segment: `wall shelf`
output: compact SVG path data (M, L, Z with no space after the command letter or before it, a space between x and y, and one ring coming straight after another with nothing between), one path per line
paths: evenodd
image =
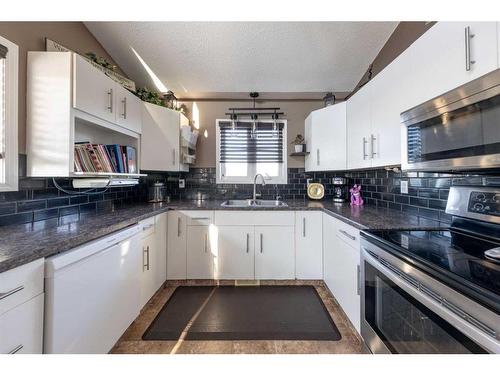
M131 178L137 178L147 176L147 174L131 173L122 173L100 172L71 172L69 177L81 178L86 177L110 177Z
M291 156L305 156L310 154L310 152L306 152L308 151L304 152L294 152L289 155Z

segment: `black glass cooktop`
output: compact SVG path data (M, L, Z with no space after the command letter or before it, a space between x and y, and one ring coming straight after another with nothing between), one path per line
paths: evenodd
M395 246L404 254L435 269L454 276L467 282L500 296L500 263L487 259L484 255L485 251L493 248L500 247L500 239L497 243L493 240L484 239L453 230L413 230L409 231L392 230L388 231L375 231L371 234Z

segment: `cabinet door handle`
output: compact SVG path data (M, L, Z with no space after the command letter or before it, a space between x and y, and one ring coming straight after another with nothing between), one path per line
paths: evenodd
M172 164L175 165L176 163L176 150L174 147L173 152Z
M250 235L248 232L246 235L246 253L249 253L249 245Z
M149 245L145 247L147 248L143 248L143 270L145 269L149 271L150 267L149 268L150 264L149 247ZM144 253L146 256L146 261L144 264Z
M303 237L306 237L306 219L304 216L303 221Z
M147 230L152 227L154 226L154 224L150 224L148 225L143 227L143 231Z
M122 101L123 105L123 113L122 115L125 120L127 117L127 99L125 96Z
M366 152L366 145L368 142L366 138L367 137L363 137L363 160L367 160L365 159L369 156L368 155Z
M149 272L150 268L150 248L148 244L147 249L147 269Z
M466 71L470 71L471 69L471 65L475 63L476 62L471 59L471 40L475 35L470 33L470 26L466 26L468 27L465 27L465 65Z
M360 295L361 291L361 274L360 265L357 265L357 295Z
M182 218L178 217L178 230L177 232L179 238L181 235L181 219Z
M375 149L375 141L378 139L372 134L370 135L371 151L371 159L373 159L375 155L377 155L378 154L374 151Z
M354 241L355 239L356 241L356 237L350 234L344 230L340 230L339 228L339 232L343 234L345 236Z
M7 353L10 354L15 354L21 350L22 350L24 346L21 344L19 345Z
M113 89L111 88L108 92L109 104L107 108L110 112L111 113L113 113Z
M263 235L264 234L260 233L260 252L263 253Z
M208 250L208 245L207 247L208 239L208 234L205 234L204 241L204 248L205 254Z
M319 167L320 163L320 149L317 149L317 164Z
M210 218L208 217L193 217L192 220L210 220Z
M0 300L4 299L14 294L23 290L24 288L24 286L19 286L15 288L3 293L0 293Z

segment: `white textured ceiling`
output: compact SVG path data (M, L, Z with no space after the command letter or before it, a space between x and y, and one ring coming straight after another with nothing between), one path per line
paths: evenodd
M398 22L86 22L87 27L129 77L140 86L154 87L153 83L131 48L135 49L168 89L174 91L178 97L193 97L206 95L210 93L232 93L256 91L263 92L306 92L351 91L355 86L396 27Z

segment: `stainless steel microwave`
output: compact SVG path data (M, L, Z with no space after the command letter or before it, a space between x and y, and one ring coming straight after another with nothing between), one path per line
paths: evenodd
M407 170L444 171L465 170L496 169L500 168L500 68L492 72L409 110L401 113L401 121L405 126L405 139L402 144L407 148L403 153L402 169Z

